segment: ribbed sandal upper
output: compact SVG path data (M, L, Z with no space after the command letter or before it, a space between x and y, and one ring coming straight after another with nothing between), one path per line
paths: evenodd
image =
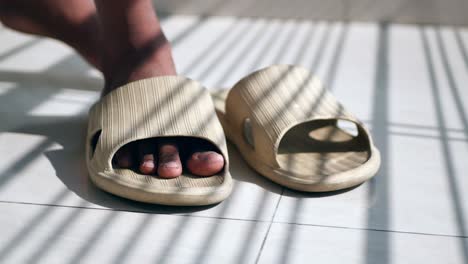
M105 96L90 109L87 142L87 165L93 180L98 181L106 179L107 183L101 183L100 187L112 192L115 186L119 185L145 190L152 193L170 193L176 190L190 190L191 194L196 195L199 188L200 193L206 192L206 188L215 189L222 185L225 191L230 188L231 180L229 172L229 163L226 143L223 131L215 113L213 103L209 93L199 83L181 76L163 76L133 82L118 88ZM197 177L190 175L183 175L174 179L163 179L155 176L143 175L127 169L117 169L113 167L112 159L119 148L133 141L156 137L168 137L171 136L178 136L202 138L212 143L219 149L225 160L225 169L217 175L210 177ZM125 196L125 189L120 189L117 194ZM94 139L96 146L92 145L94 136L100 133L99 139ZM137 199L151 201L159 199L146 198ZM114 187L108 189L109 180Z
M292 127L299 124L315 120L338 119L351 121L356 124L360 132L371 141L369 134L360 121L344 108L324 86L319 79L302 67L287 65L274 65L251 74L239 81L230 91L226 100L226 113L234 125L238 125L243 122L245 118L249 118L252 126L253 146L257 153L262 153L258 158L264 160L264 162L273 166L278 166L276 156L280 142L285 133Z

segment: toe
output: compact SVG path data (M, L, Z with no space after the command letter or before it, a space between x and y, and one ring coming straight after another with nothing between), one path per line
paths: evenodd
M118 150L114 157L114 161L117 165L118 167L123 168L129 168L133 166L133 157L132 159L133 154L132 147L129 145L125 145L125 146Z
M163 144L159 149L158 171L158 175L163 178L174 178L180 176L182 172L182 166L177 146L170 144Z
M150 174L155 174L156 172L157 167L154 153L156 149L155 145L148 142L144 141L139 143L138 148L139 155L140 159L139 170L141 173L149 175Z
M204 152L195 152L190 158L187 162L187 168L194 174L200 176L211 176L221 171L224 166L224 159L222 155L216 152L212 151L208 151Z

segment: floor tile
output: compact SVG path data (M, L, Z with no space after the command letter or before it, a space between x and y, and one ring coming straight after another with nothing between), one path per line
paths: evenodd
M385 264L396 263L403 263L408 264L415 263L466 263L462 247L467 238L423 235L363 230L296 225L280 224L273 224L271 228L258 262L262 264L285 263L379 263Z
M366 123L371 127L374 139L382 155L381 169L373 180L353 189L336 193L309 195L286 191L274 220L280 222L377 229L434 234L467 236L468 226L467 181L464 173L468 168L468 124L465 106L468 102L466 91L460 88L468 76L467 72L454 67L467 65L462 56L463 48L456 45L455 29L422 28L414 26L380 25L374 39L379 52L374 53L374 60L366 59L363 51L350 52L349 47L357 47L356 39L352 38L352 31L344 50L341 68L357 72L351 65L351 58L364 57L364 73L372 73L366 68L375 65L372 75L360 75L356 76L339 73L333 91L352 108L357 107L360 116L369 117ZM354 87L359 96L352 96ZM349 88L345 87L346 82L350 84Z
M466 169L466 160L468 153L465 146L460 146L459 142L450 142L454 159L451 171L455 175L448 175L439 140L401 136L391 136L392 146L390 154L391 161L388 165L389 171L382 171L371 181L353 189L340 192L325 194L306 194L286 190L281 200L275 220L279 222L298 223L365 228L451 235L463 235L468 225L464 212L468 212L465 196L467 186L466 180L461 177ZM456 185L451 180L460 179ZM458 192L454 193L454 187Z
M0 222L3 227L0 242L0 258L6 263L166 263L253 263L259 251L268 226L267 223L227 220L208 218L162 215L120 212L116 211L13 204L0 203Z

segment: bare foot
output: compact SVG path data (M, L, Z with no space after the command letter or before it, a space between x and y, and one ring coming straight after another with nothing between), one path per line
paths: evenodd
M176 75L176 70L173 62L171 48L162 30L150 0L115 0L111 2L104 0L97 0L96 4L101 25L103 39L102 48L102 65L106 83L104 94L130 82L146 78L167 75ZM115 163L124 168L137 168L141 174L156 175L163 178L174 178L180 176L184 167L194 174L200 176L209 176L218 173L224 166L224 160L222 155L214 151L211 147L195 139L179 138L175 137L168 139L149 139L131 143L118 151L115 157Z

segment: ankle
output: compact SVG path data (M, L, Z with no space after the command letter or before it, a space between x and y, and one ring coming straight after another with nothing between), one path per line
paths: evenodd
M104 53L101 63L105 80L105 86L103 95L129 82L152 77L168 75L176 75L176 71L173 60L171 47L169 42L161 32L157 37L142 45L128 45L119 50L115 47L108 49L104 48Z

